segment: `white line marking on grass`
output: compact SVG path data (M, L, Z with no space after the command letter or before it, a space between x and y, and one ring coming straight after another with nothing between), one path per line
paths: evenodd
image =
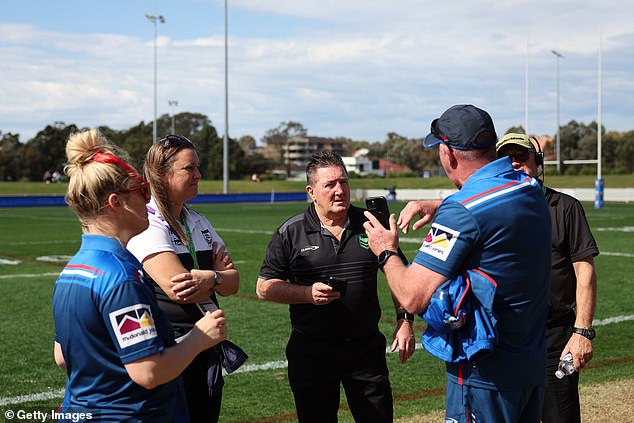
M423 239L421 238L401 238L399 241L402 243L410 243L421 244L423 243Z
M57 221L77 221L77 218L73 217L63 217L45 216L23 215L5 214L0 215L4 218L5 217L21 219L37 220L42 221L40 220Z
M17 260L13 260L0 258L0 265L17 265L21 263L21 261Z
M612 256L627 257L634 257L634 254L627 253L613 252L600 252L600 255Z
M628 232L634 232L634 226L626 226L624 227L606 227L592 228L592 230L599 231L607 231Z
M64 390L57 390L13 397L0 397L0 406L21 404L29 402L46 400L59 398L63 398ZM283 369L287 367L288 363L285 359L258 364L250 364L244 365L231 374L249 373L255 371ZM625 315L607 318L602 320L593 320L593 326L603 326L611 324L634 320L634 315ZM419 341L416 346L416 350L423 349ZM390 347L386 347L386 353L391 354ZM394 354L399 352L397 348ZM230 374L226 376L232 376Z
M600 251L600 255L610 256L627 257L629 258L634 257L634 253L609 252ZM417 238L402 238L399 243L407 243L422 244L424 239ZM602 228L605 230L621 230L625 228ZM631 230L625 230L625 232L629 232ZM633 228L634 230L634 227L630 227ZM419 250L414 250L417 251Z
M22 274L4 275L0 275L0 279L24 278L33 278L40 277L55 276L59 276L60 272L49 272L51 273L31 274Z
M216 232L230 232L241 233L262 234L271 235L275 232L274 231L266 230L249 230L243 229L223 228L215 228Z
M72 257L73 256L65 255L52 255L48 256L41 256L36 258L36 260L40 261L49 262L68 262Z
M625 315L623 316L616 316L600 320L593 320L592 325L593 326L604 326L610 324L619 323L627 321L631 321L634 320L634 315Z
M8 397L0 398L0 406L3 406L17 404L21 404L29 402L47 400L59 398L63 398L65 390L61 389L62 390L49 391L35 394L23 395L15 397Z
M250 364L242 366L231 374L246 373L262 370L270 370L286 368L289 363L285 360L281 360L277 361L271 361L266 363L260 364Z
M52 240L50 241L22 241L10 242L3 244L6 245L14 246L21 245L39 245L58 244L79 243L79 240Z

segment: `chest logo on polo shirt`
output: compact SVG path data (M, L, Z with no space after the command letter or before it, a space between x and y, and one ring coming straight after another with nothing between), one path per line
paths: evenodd
M320 248L320 247L316 245L311 245L313 246L306 246L301 248L300 251L302 253L306 252L307 251L314 251Z
M207 229L204 230L200 232L210 248L212 247L212 237L209 230Z
M360 233L358 237L359 239L359 243L361 247L367 250L369 250L369 243L368 239L367 234L363 233L361 235Z
M150 306L145 304L137 304L132 306L127 307L114 311L109 314L111 325L121 349L131 346L146 340L152 339L157 337L156 329Z
M420 251L433 256L446 262L446 260L459 237L460 232L454 230L442 225L435 223L433 223L431 228L419 250Z

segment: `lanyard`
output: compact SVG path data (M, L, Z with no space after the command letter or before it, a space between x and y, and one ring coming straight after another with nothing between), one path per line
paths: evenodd
M182 215L181 217L181 221L183 224L186 231L187 239L188 242L187 245L188 250L193 260L194 268L199 270L199 266L196 254L196 252L193 240L191 231L187 223L186 219Z
M185 229L188 243L187 247L190 254L193 260L194 268L199 270L199 266L196 254L196 252L191 231L187 223L186 219L181 215L181 221ZM209 299L202 302L196 304L200 311L204 314L208 311L211 312L218 309L215 303Z

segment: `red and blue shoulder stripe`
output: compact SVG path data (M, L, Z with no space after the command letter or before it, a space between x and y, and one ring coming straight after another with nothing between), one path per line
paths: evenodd
M532 186L537 184L537 181L533 178L527 177L520 181L512 181L507 183L484 191L459 202L466 208L469 209L474 207L520 190L528 186Z

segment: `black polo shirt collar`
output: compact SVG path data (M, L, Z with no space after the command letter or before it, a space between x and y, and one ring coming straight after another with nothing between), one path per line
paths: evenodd
M345 225L346 229L349 229L356 233L360 230L364 231L363 224L367 219L362 212L365 211L350 204L348 211L347 220ZM309 208L304 212L305 220L305 229L306 233L317 232L321 232L322 224L317 214L314 203L311 203Z

